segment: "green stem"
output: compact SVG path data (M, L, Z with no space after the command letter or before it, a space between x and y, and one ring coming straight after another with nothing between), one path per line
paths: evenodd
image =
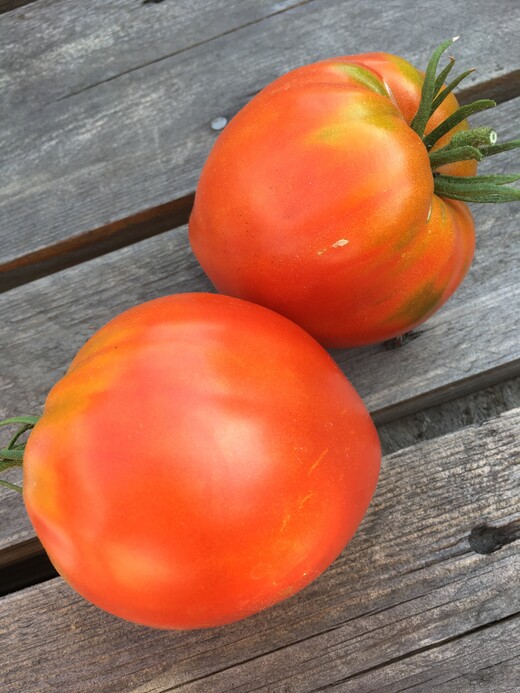
M447 147L452 148L468 145L479 148L483 146L494 145L497 140L497 133L490 127L481 127L468 130L460 131L454 134Z

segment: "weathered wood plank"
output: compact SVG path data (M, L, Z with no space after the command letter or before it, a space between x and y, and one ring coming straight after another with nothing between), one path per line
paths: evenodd
M3 366L0 378L0 416L39 409L48 390L65 369L77 350L92 333L117 313L135 304L166 293L212 290L211 285L189 250L185 227L141 242L9 292L0 297L0 346ZM401 348L387 351L382 345L358 350L336 351L334 355L358 387L372 411L382 411L399 403L458 382L508 365L520 358L515 332L520 317L515 307L515 297L520 289L515 274L520 248L517 242L518 214L514 204L476 206L474 210L477 232L477 247L475 259L467 278L454 297ZM520 103L518 99L500 105L494 113L502 139L510 138ZM515 151L501 155L503 170L514 167Z
M355 385L379 423L391 421L405 414L518 375L520 370L519 323L518 299L520 288L516 275L520 246L515 240L518 224L514 206L506 204L499 207L481 204L475 211L478 233L478 246L475 262L465 283L445 307L415 333L415 338L399 349L388 350L381 346L333 353L338 362ZM0 418L21 413L38 413L50 388L63 373L79 348L92 333L116 314L136 303L167 293L211 290L211 286L190 252L184 228L139 243L0 295L2 371L0 375ZM2 488L0 507L0 547L30 538L32 531L17 498ZM519 105L509 102L498 107L496 114L508 119ZM504 156L505 166L513 159L513 153Z
M443 643L430 646L390 664L340 682L335 690L356 693L397 693L404 690L416 693L429 693L448 690L452 693L466 693L471 690L480 693L510 693L518 688L520 677L520 614L504 619L490 626L477 628L469 634L465 633Z
M478 428L470 428L393 454L384 459L381 477L374 501L357 535L348 548L324 575L300 594L259 615L224 628L187 632L163 632L124 623L86 603L58 579L12 594L0 600L0 664L7 690L72 691L159 693L175 690L208 692L265 690L303 693L350 680L354 676L375 676L376 667L389 666L394 682L413 676L440 675L435 649L445 647L453 659L449 669L470 677L483 663L505 663L513 650L503 650L502 661L490 643L477 663L471 649L489 629L489 635L502 634L508 618L520 612L520 558L517 541L486 555L473 552L467 539L474 527L484 524L505 527L517 519L520 506L520 410L515 410ZM496 691L508 676L497 668Z
M415 3L425 32L419 41L416 22L411 32L408 3L384 3L376 14L357 3L339 0L256 3L252 2L187 3L137 4L130 0L107 3L97 0L94 11L85 12L81 0L43 0L19 11L0 16L0 43L4 67L0 80L5 98L0 143L6 176L0 191L0 226L3 235L2 278L6 288L48 271L50 258L63 267L75 261L75 254L93 244L96 253L127 243L126 228L133 225L132 234L150 235L150 226L133 218L144 212L148 219L172 201L186 198L193 192L201 166L216 136L209 125L214 116L234 114L256 91L279 74L299 64L335 54L382 48L405 56L418 64L425 64L432 46L446 38L446 30L464 29L467 39L456 48L462 65L478 64L480 70L472 80L474 90L485 81L502 92L506 83L511 97L519 81L505 78L515 67L513 46L520 21L514 0L505 0L498 9L483 0L467 3ZM502 39L490 44L494 26Z
M253 24L301 4L301 0L269 0L259 3L252 0L213 0L209 2L178 0L146 5L142 0L113 0L109 3L98 0L90 0L87 9L81 0L40 0L34 6L0 18L0 64L5 69L0 115L19 110L24 116L36 112L53 102L67 98L150 64L190 50L247 25Z
M16 285L36 275L52 272L57 264L66 266L133 241L137 232L141 239L187 221L192 195L165 195L164 204L154 205L151 200L132 206L130 216L115 212L114 186L119 186L129 163L121 166L121 160L131 158L142 139L140 132L149 130L149 122L133 119L133 134L127 139L123 133L116 135L118 153L108 179L98 175L99 161L103 159L105 146L101 141L106 117L112 118L117 131L127 113L125 105L118 116L117 96L112 86L104 90L101 100L106 102L105 117L100 114L97 101L88 93L84 96L94 120L64 104L59 110L63 117L57 129L42 114L45 107L76 93L103 85L116 77L128 75L140 66L153 64L169 56L176 56L232 31L283 11L301 0L262 3L220 0L210 3L178 2L146 7L132 0L117 0L109 4L97 0L85 11L84 3L59 0L45 0L32 7L0 17L0 85L3 97L0 112L3 123L23 123L17 131L23 140L28 140L28 155L37 168L30 176L19 156L26 156L15 148L12 160L8 154L15 142L8 136L0 144L8 173L2 193L11 198L13 187L21 194L23 207L28 196L38 198L30 231L25 225L32 218L30 214L17 223L8 211L0 216L5 233L0 277L3 291L13 285L11 272L15 269ZM77 178L74 148L90 151L96 161L87 176L92 181L85 187ZM70 202L74 200L94 215L92 222L75 229L75 220L70 215ZM59 208L64 215L62 221L65 225L57 235L45 225L46 210ZM108 199L99 216L90 204L94 190ZM42 177L49 183L54 176L52 199L48 200L49 188L41 186ZM142 170L140 187L152 189L157 183L141 185L151 178ZM133 113L149 104L150 96L139 104L134 101ZM45 164L41 157L50 147L54 152ZM24 245L23 260L15 258L20 243ZM149 89L149 78L145 77L143 89ZM173 132L178 149L183 145ZM173 107L180 115L181 103ZM149 172L155 167L156 151ZM9 230L3 221L11 219Z

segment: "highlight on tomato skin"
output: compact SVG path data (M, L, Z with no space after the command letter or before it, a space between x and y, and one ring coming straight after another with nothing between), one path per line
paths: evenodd
M220 133L201 172L189 225L190 243L195 256L218 291L264 305L292 319L327 347L352 347L381 342L403 334L425 321L449 299L465 277L473 258L475 243L474 222L466 201L495 202L520 200L520 191L505 184L516 180L515 176L476 176L478 160L520 145L520 140L496 145L496 133L490 128L469 129L467 116L495 105L486 99L460 107L452 90L470 70L443 86L453 64L453 60L437 75L440 56L454 42L450 39L436 49L424 74L400 57L380 52L332 58L298 68L276 79L251 100Z
M238 299L212 294L182 294L153 300L122 313L95 334L76 355L66 375L50 390L42 416L30 434L25 450L23 492L28 515L53 564L71 586L94 604L124 619L159 628L191 629L222 625L249 616L294 594L323 572L345 547L363 518L375 488L380 464L380 447L375 428L359 396L327 352L300 327L270 310Z

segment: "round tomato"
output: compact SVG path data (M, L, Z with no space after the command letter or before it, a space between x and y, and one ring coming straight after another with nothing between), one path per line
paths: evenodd
M144 303L118 316L94 335L78 353L65 376L49 393L44 412L28 439L24 460L24 497L28 514L53 564L70 585L94 604L125 619L162 628L200 628L233 622L282 600L307 585L333 561L353 535L369 504L378 477L380 450L377 435L363 403L330 356L301 328L270 310L233 298L210 294L181 294Z
M326 346L341 347L375 343L403 334L428 318L449 298L466 274L474 253L474 224L465 199L478 199L476 187L491 199L500 186L474 176L477 159L492 152L495 132L463 141L457 149L461 162L448 152L453 136L468 129L463 115L495 104L483 100L461 111L450 87L441 104L439 82L429 100L434 112L422 126L416 122L425 76L400 57L382 53L369 53L326 60L293 70L273 82L249 102L221 132L202 170L189 225L191 246L198 260L219 291L265 305L296 321ZM472 194L460 190L460 177L474 184Z

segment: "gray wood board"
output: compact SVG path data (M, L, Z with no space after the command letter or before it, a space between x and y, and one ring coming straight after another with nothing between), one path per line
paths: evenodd
M354 677L334 689L358 693L396 693L407 690L416 693L429 693L448 690L452 693L467 693L472 690L481 693L511 693L517 690L520 679L520 615L513 615L487 627L478 627L472 632L456 636L444 643L432 646L392 663Z
M507 662L517 653L513 641L506 649L498 646L507 631L513 636L518 626L512 617L520 611L520 556L516 541L485 555L472 550L468 537L476 526L506 527L519 520L520 496L520 409L489 422L414 446L384 458L380 481L371 507L352 543L324 574L300 594L256 616L223 628L186 632L164 632L128 624L87 604L59 578L0 599L1 667L7 690L70 691L157 693L180 689L192 692L262 691L303 693L336 684L344 691L396 690L447 675L471 676L485 664L497 666L494 691L502 691L501 684L511 679Z
M512 203L499 206L481 205L475 209L478 240L475 261L465 282L445 307L414 333L414 338L399 349L387 350L381 345L364 349L334 352L335 357L365 400L379 424L436 403L448 400L518 374L520 369L520 348L518 341L520 314L518 309L520 288L515 272L520 251L518 240L518 215ZM66 369L78 349L93 332L118 313L134 304L168 293L211 290L211 286L189 250L185 227L141 242L7 292L0 296L0 349L2 368L0 374L0 417L40 412L47 392ZM17 495L0 488L0 547L34 536ZM497 113L506 119L518 106L511 102L498 106ZM512 160L514 151L503 155L505 169Z
M53 253L66 256L70 249L62 244L75 238L75 246L99 242L106 228L113 237L113 222L121 222L116 230L121 236L135 215L193 193L201 166L216 136L209 126L214 116L234 114L254 93L280 73L300 64L333 55L383 49L402 55L423 67L433 47L451 33L466 33L457 46L460 67L480 66L468 84L506 84L512 95L520 82L506 78L517 65L515 48L520 18L515 0L506 0L497 8L482 0L458 3L415 2L413 17L407 2L383 3L377 12L362 3L328 0L293 3L219 2L141 4L132 0L107 3L97 0L87 13L81 0L43 0L0 17L0 62L4 66L0 79L3 98L0 149L5 174L0 190L0 228L2 232L2 270L13 272L25 263L36 264ZM417 12L428 32L417 34ZM490 42L493 33L500 34L500 41Z

